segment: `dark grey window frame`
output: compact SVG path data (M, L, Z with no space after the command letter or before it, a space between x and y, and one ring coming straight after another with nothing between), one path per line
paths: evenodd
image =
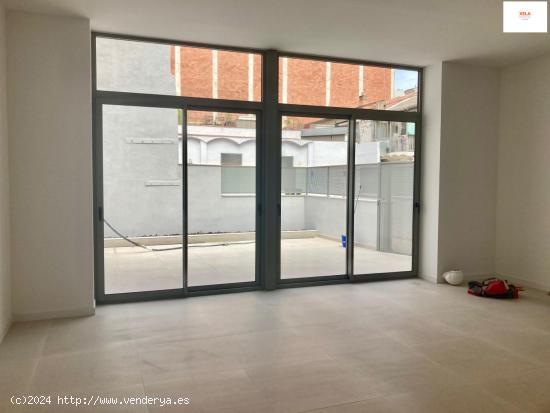
M93 119L94 233L95 295L97 304L186 297L190 296L293 287L412 278L418 276L421 143L422 139L422 117L423 71L420 67L323 56L291 53L272 50L245 48L96 32L92 32L92 97ZM257 145L256 182L256 279L252 282L210 285L193 287L187 287L187 248L183 248L183 288L177 289L108 294L104 292L103 221L102 116L102 105L121 105L179 109L183 110L183 124L186 125L186 110L195 110L244 113L256 114ZM281 177L281 117L286 116L316 116L349 120L347 205L346 218L348 245L346 252L346 274L329 276L285 279L280 279ZM354 160L356 120L415 122L415 156L414 177L412 266L410 271L372 274L353 274L353 210L355 167ZM234 51L260 54L262 58L262 101L256 102L97 90L96 73L96 41L98 37ZM418 72L418 97L417 112L286 104L278 103L278 57L287 57L410 70ZM186 216L187 192L183 190L183 234L187 234ZM182 144L182 159L186 160L187 144ZM186 180L186 162L182 164L182 180ZM186 128L182 128L182 143L186 138Z

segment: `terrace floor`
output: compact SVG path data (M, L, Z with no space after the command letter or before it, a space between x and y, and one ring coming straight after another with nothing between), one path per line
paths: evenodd
M182 250L172 250L151 252L138 247L105 248L105 290L107 294L114 293L182 288ZM225 244L201 243L191 245L188 251L188 285L193 286L252 281L255 276L255 242L234 242ZM321 237L282 240L282 277L286 279L290 278L337 275L345 273L345 250L339 242ZM354 252L355 261L354 265L357 273L374 273L404 271L411 270L411 256L381 252L371 249L356 246ZM151 247L157 249L173 248L174 245L160 245Z

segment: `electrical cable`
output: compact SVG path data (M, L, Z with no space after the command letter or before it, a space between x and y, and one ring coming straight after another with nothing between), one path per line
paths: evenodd
M116 234L123 239L129 243L135 246L146 250L150 252L159 252L168 251L179 250L183 249L183 246L178 247L164 248L152 248L134 241L121 233L109 223L109 221L104 218L103 220L106 225ZM228 242L212 244L198 245L188 245L188 248L203 248L219 246L227 246L235 244L252 244L257 241L242 241L240 242L233 242L235 243Z
M354 213L354 217L357 209L359 198L361 193L362 185L359 185L359 189L357 193L356 200L355 198Z

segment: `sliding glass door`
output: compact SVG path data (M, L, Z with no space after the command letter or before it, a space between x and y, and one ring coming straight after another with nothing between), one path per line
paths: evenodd
M192 287L242 283L254 283L256 279L256 221L257 201L256 197L257 121L254 114L188 110L186 118L185 162L187 166L187 255L188 259L187 286Z
M412 271L415 164L415 123L407 122L365 120L356 120L354 155L354 181L355 185L353 205L353 271L355 275L364 275L386 273L402 273Z
M177 289L183 289L183 257L182 253L183 237L182 192L182 188L178 122L183 111L177 109L116 105L102 105L102 148L103 228L104 294L114 294Z
M281 116L281 283L336 278L366 279L386 273L404 274L413 270L413 244L415 153L416 123L359 119L350 124L349 120L323 117ZM350 152L353 156L351 166L348 158ZM348 184L352 177L353 189Z
M103 266L104 270L103 289L105 295L142 294L171 291L175 294L206 288L256 284L256 236L257 202L256 197L257 115L249 113L222 112L214 110L194 110L105 104L101 106L102 156L102 200Z
M347 205L349 121L345 119L295 116L281 116L281 157L281 279L299 279L346 275Z

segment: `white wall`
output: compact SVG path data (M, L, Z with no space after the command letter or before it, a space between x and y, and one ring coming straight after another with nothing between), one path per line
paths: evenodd
M93 262L91 112L91 46L89 20L77 18L57 17L9 11L7 16L8 50L8 108L12 226L12 247L13 314L16 319L28 319L93 313Z
M11 292L10 256L9 201L9 180L8 147L6 93L6 37L5 12L3 6L0 4L0 341L1 341L11 322L12 315Z
M452 269L462 269L469 278L485 277L494 273L495 239L496 184L499 102L499 74L497 70L449 62L428 67L425 72L425 84L422 158L420 276L433 281L441 281L443 272Z
M422 151L421 156L421 195L420 222L419 271L419 277L435 282L438 276L439 211L439 183L440 161L441 119L442 63L427 67L424 71Z
M500 137L498 155L498 172L496 254L495 264L497 273L508 278L515 279L524 285L550 291L550 192L549 188L550 174L548 159L550 152L550 55L505 69L502 74L500 87L501 94Z
M443 62L443 69L441 128L439 226L439 273L458 268L462 269L467 277L481 277L492 275L494 271L495 236L496 226L495 214L496 208L496 182L499 104L499 71L492 69L455 63Z

